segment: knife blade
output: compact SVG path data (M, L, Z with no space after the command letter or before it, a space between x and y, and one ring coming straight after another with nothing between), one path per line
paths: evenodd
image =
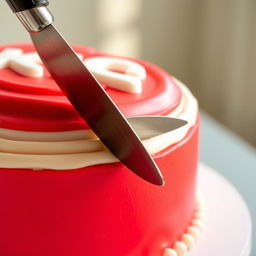
M162 186L164 182L162 174L152 158L148 153L140 140L125 118L91 73L88 70L69 45L52 24L53 20L52 15L45 6L49 4L47 0L6 0L9 5L23 24L30 34L31 38L38 53L50 74L67 97L76 110L104 144L126 167L145 180L153 184Z
M180 119L167 116L134 116L132 117L127 117L127 120L129 123L133 128L134 129L141 140L149 139L153 137L167 133L182 127L188 123L187 121Z

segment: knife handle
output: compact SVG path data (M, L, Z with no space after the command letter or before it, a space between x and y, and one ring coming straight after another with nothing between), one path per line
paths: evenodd
M16 15L29 33L36 33L41 31L53 23L53 16L47 8L46 6L49 4L48 0L6 0L6 1L12 10Z
M16 12L20 12L25 10L34 8L38 7L47 6L49 4L48 0L6 0L6 1L12 10L12 11L16 13Z

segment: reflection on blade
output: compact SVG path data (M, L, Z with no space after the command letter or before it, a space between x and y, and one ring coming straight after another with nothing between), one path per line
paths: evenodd
M39 33L31 34L31 37L38 52L42 60L53 78L63 91L74 107L81 116L111 152L125 165L132 171L144 179L156 185L164 185L163 178L158 168L129 124L109 97L67 43L52 25L51 25Z

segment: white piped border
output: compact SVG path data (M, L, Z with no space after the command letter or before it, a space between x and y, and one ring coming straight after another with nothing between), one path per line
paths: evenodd
M194 215L190 225L187 229L187 230L182 236L180 240L175 242L173 248L169 248L165 249L163 256L186 256L187 254L192 248L196 242L202 230L203 226L206 216L206 207L204 198L199 194L198 193L196 201L196 205Z

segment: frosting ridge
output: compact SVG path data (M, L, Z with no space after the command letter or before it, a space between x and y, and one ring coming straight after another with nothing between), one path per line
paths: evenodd
M7 49L0 46L0 51L12 54L23 54L20 61L31 62L44 69L42 77L27 77L8 68L8 61L18 63L20 59L6 58L6 68L0 68L0 83L1 117L0 140L1 145L0 162L0 167L7 168L55 169L57 170L74 169L97 164L112 163L118 161L104 146L97 138L84 121L78 114L49 74L33 51L33 46L29 44L19 44ZM186 86L153 64L144 61L125 58L115 57L95 51L94 49L78 46L74 49L80 57L92 62L90 65L96 61L96 70L101 70L99 60L106 59L103 70L108 75L116 71L106 69L110 64L121 65L120 70L130 69L128 73L142 78L142 91L138 94L127 93L110 87L106 84L109 79L105 80L101 84L112 99L117 105L125 116L161 115L179 118L188 121L187 125L179 129L147 139L143 140L143 144L151 155L157 154L168 147L181 141L196 123L198 112L197 102Z
M92 131L88 130L83 130L63 132L36 132L32 133L23 131L14 131L2 129L3 132L1 142L3 146L3 153L0 153L1 167L6 168L21 168L44 169L52 169L59 170L74 169L99 164L119 162L110 152L105 149L103 144L96 138ZM180 118L188 121L188 124L174 131L166 133L144 140L143 143L149 153L153 155L180 141L185 137L189 130L196 122L198 109L197 102L190 92L180 81L175 80L183 93L183 99L180 104L174 112L169 113L168 116Z

